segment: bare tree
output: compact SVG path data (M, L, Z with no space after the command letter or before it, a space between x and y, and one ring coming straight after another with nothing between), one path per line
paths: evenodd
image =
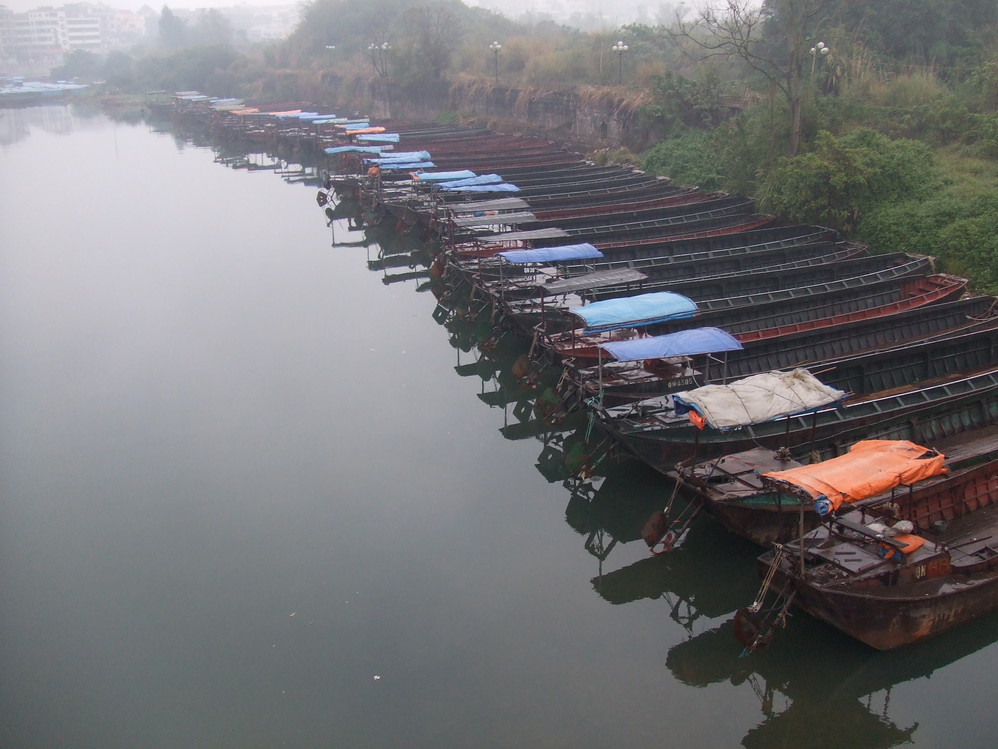
M676 24L668 32L689 57L698 61L716 57L737 58L767 79L786 98L790 119L789 155L797 155L800 144L802 99L807 37L828 0L766 0L761 4L756 0L703 0L688 16L677 10Z

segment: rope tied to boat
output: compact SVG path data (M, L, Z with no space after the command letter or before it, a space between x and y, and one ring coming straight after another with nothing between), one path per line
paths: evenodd
M752 613L757 613L761 610L763 602L768 592L777 569L782 561L785 551L783 545L776 545L773 559L765 577L762 582L760 588L754 601L748 608Z

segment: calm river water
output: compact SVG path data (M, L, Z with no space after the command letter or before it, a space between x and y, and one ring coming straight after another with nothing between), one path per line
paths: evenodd
M417 267L378 268L386 247L317 209L314 189L267 170L231 169L213 149L155 129L56 106L0 112L0 747L24 747L433 747L844 746L993 747L998 726L998 617L900 653L878 654L799 614L766 652L742 658L727 621L755 595L754 550L702 520L687 545L669 557L651 558L637 531L670 489L638 463L604 463L591 484L566 480L561 456L585 431L536 437L522 423L518 404L505 404L490 376L496 369L455 344Z

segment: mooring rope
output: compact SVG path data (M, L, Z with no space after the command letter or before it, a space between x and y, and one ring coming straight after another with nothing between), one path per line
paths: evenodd
M757 613L761 610L763 602L767 594L770 587L777 568L781 563L785 548L781 545L776 547L773 560L761 585L756 598L749 609L752 613Z

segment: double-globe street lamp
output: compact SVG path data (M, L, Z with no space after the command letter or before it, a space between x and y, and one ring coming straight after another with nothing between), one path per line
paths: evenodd
M495 83L498 84L498 58L502 45L498 41L494 41L489 45L489 49L493 52L494 58L494 73Z
M373 43L368 46L368 50L371 55L372 64L379 75L383 77L387 77L387 66L388 54L392 48L388 42L384 42L380 44Z
M618 54L618 84L622 84L622 58L624 53L628 51L629 47L621 39L610 49Z

